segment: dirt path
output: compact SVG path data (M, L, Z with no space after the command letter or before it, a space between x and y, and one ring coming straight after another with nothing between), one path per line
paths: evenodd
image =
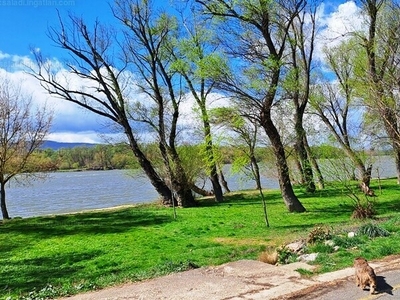
M302 277L296 270L301 269L311 270L313 267L305 263L300 262L281 266L273 266L258 261L242 260L215 267L200 268L141 282L123 285L93 292L78 295L61 299L65 300L86 300L90 299L103 300L131 299L150 300L167 299L180 300L229 300L250 299L254 300L279 299L302 299L305 294L311 294L321 287L325 288L331 286L334 290L336 283L353 277L354 269L350 268L309 278ZM400 267L400 255L377 262L373 262L373 267L380 272L394 265ZM350 289L358 289L354 284Z

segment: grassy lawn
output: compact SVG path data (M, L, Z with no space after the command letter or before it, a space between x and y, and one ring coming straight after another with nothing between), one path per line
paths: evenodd
M216 265L240 259L257 259L261 252L308 236L309 232L317 225L328 226L337 236L340 251L326 251L320 255L316 263L320 265L319 273L350 266L354 257L362 255L369 259L400 253L400 187L394 179L382 180L382 194L373 180L370 186L376 190L375 207L378 213L377 218L372 221L391 233L388 237L375 237L358 236L350 241L345 235L345 230L355 229L370 221L351 220L352 202L338 187L329 187L312 195L306 195L300 188L295 191L308 211L300 214L287 212L279 191L266 191L270 228L265 228L261 200L255 191L234 192L226 196L226 201L218 204L206 199L201 201L198 208L177 209L177 220L173 219L172 209L161 207L155 204L119 209L58 216L20 219L0 223L0 299L37 299L72 294L125 282L141 280L183 270L195 266ZM315 245L309 249L314 251L319 245Z

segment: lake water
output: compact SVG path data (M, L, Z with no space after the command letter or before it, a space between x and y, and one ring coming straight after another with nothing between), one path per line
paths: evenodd
M156 201L159 196L145 175L139 174L134 175L131 171L117 170L111 170L109 171L60 172L50 173L46 180L39 180L25 186L21 186L13 184L8 185L6 191L6 201L10 217L28 217L53 214L57 214L104 208ZM236 190L254 188L255 186L254 181L246 181L237 176L226 174L226 178L232 191ZM277 180L264 177L262 183L264 188L279 188Z
M36 181L29 185L23 186L18 186L12 183L7 186L6 195L7 206L11 217L27 217L75 212L96 209L156 201L158 195L146 177L140 173L133 174L132 172L121 170L105 171L63 172L50 173L48 178L43 181ZM378 171L381 178L396 176L394 161L391 157L384 157L374 161L373 177L377 177ZM225 174L231 191L254 188L254 181L244 180L243 176L232 175L227 167ZM275 189L279 187L277 179L266 172L261 180L263 188Z

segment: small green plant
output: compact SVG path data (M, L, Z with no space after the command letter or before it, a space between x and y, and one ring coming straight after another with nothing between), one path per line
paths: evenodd
M307 242L309 244L313 244L319 242L323 242L323 241L331 239L332 236L331 231L328 227L324 226L317 226L313 228L308 235Z
M307 252L312 253L330 253L334 252L334 248L330 245L319 242L314 244L313 244L307 247Z
M347 237L348 236L337 235L332 237L332 239L335 245L340 247L341 248L348 249L356 247L358 247L364 243L363 238L357 235L351 238Z
M358 230L358 234L363 235L365 235L371 238L386 236L389 236L390 234L387 230L375 224L371 223L369 223L362 225Z
M19 300L39 300L52 299L56 297L60 296L59 290L57 288L50 284L48 284L43 288L37 291L36 290L32 291L26 296L22 296Z
M195 269L200 267L194 263L190 261L186 261L182 262L182 261L178 262L170 261L166 261L163 263L158 265L153 268L153 274L157 276L161 276L176 272L182 272L191 269Z
M311 277L314 273L312 271L302 268L296 269L296 271L301 275L305 277Z
M293 252L285 246L281 246L277 248L278 258L277 262L279 263L277 264L288 264L294 262L298 261L297 260L298 255Z

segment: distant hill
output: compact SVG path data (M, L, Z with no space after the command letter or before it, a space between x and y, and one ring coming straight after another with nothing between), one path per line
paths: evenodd
M47 141L46 139L40 148L43 149L47 149L49 148L54 150L58 150L62 148L66 148L83 147L93 147L97 145L98 144L92 143L71 143L63 142Z

